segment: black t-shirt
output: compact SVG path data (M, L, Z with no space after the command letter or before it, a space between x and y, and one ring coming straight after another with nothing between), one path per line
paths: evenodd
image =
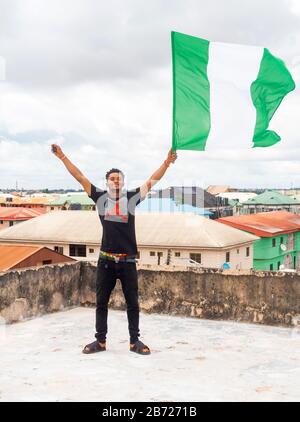
M103 228L103 233L102 237L101 250L112 253L124 253L137 256L137 248L135 230L135 207L143 200L140 195L140 187L135 189L122 192L118 200L111 198L106 190L102 190L91 183L91 195L87 195L95 202L100 220Z

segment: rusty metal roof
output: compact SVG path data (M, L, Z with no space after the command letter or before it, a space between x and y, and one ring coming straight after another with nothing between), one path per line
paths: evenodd
M10 220L11 221L22 221L30 219L41 215L45 213L47 211L43 208L35 208L15 207L0 207L0 220L6 221Z
M233 227L248 231L256 235L266 237L271 237L277 234L292 233L300 230L300 215L295 214L287 211L274 211L270 212L265 212L254 214L236 216L220 218L217 221L227 224Z

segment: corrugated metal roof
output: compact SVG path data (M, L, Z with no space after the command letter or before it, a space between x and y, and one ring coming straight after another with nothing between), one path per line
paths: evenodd
M16 265L37 252L44 249L51 253L51 255L58 253L49 248L42 245L41 246L33 245L29 245L23 244L17 243L19 244L0 244L0 271L6 271L16 266ZM59 254L60 256L64 256L68 261L71 260L75 261L75 259Z
M6 221L10 220L11 221L21 221L30 219L38 216L45 213L47 211L43 208L35 208L15 207L0 207L0 220Z
M216 195L220 193L228 192L230 187L226 185L211 185L207 187L206 191L214 195Z
M178 212L166 213L136 213L136 233L138 245L143 246L151 245L206 248L219 248L251 242L259 239L258 237L195 214ZM18 225L0 231L0 241L19 241L41 243L51 242L84 244L99 244L102 236L102 228L97 211L54 211Z
M68 194L66 195L61 195L61 197L55 200L48 203L47 205L50 206L60 206L65 204L66 203L72 204L76 203L80 203L82 205L95 205L94 201L90 198L89 198L87 194Z
M4 271L8 270L17 264L38 251L44 247L40 246L16 245L7 245L0 244L0 271Z
M248 205L295 205L300 204L300 201L292 197L285 195L282 194L276 191L266 191L244 202L243 203L243 204Z
M54 200L54 197L32 197L24 196L22 197L14 197L11 203L16 204L23 205L21 204L40 205L47 205L48 203L49 202Z
M276 234L300 231L300 215L285 211L273 211L271 212L266 212L254 214L228 217L221 218L216 221L224 223L229 224L234 227L249 231L257 235L270 237Z

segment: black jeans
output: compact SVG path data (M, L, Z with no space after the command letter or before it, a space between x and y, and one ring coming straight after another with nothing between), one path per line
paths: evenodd
M116 280L120 279L124 296L126 301L127 309L128 325L130 337L130 343L134 343L138 340L139 334L139 314L138 291L138 281L136 263L132 262L119 262L117 263L111 260L99 258L97 267L96 290L96 332L95 337L100 342L106 342L108 306L110 296L116 284Z

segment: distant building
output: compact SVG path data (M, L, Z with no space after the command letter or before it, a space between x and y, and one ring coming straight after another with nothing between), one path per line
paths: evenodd
M35 208L31 209L20 207L0 207L0 230L10 227L21 222L23 222L41 215L47 211L43 208Z
M266 191L248 200L243 202L240 212L242 214L253 214L261 212L276 211L283 210L300 214L300 200L280 193L276 191Z
M274 211L269 212L223 218L217 220L217 221L238 229L254 234L262 238L254 244L254 269L277 271L281 269L300 269L300 216L286 211Z
M239 215L241 212L242 207L243 209L243 202L244 202L257 196L257 194L253 192L241 192L238 191L234 192L228 192L220 193L216 195L217 197L226 198L227 198L229 206L232 208L232 215Z
M23 268L27 267L40 266L48 264L54 264L66 262L75 262L75 260L69 257L60 254L46 247L42 246L33 246L18 244L0 244L0 271L7 271L7 270Z
M49 202L47 205L47 212L51 211L66 210L72 209L81 210L95 210L95 204L92 199L91 200L84 192L83 194L68 194L60 195L59 198Z
M3 207L20 207L33 209L36 208L45 208L49 201L53 200L55 198L48 196L35 197L27 196L20 196L6 195L1 197L2 199L0 205L1 209Z
M288 189L273 189L280 193L288 196L299 196L300 194L300 188L292 188Z
M226 198L229 200L236 200L242 203L257 196L257 194L253 192L243 192L237 191L235 192L230 192L220 193L215 196L219 197Z
M228 203L228 199L214 196L203 189L199 187L195 186L173 186L168 188L159 190L152 192L149 198L166 198L171 199L175 201L177 205L187 205L198 208L203 209L210 212L210 218L215 219L224 216L232 215L232 210Z
M144 213L136 213L136 232L139 255L139 259L141 263L158 265L162 264L179 265L196 265L211 268L222 268L225 262L229 263L232 269L248 269L253 267L253 242L259 239L258 237L233 228L212 220L190 213L176 212L172 213L146 212ZM17 226L9 228L0 232L0 243L16 244L22 239L22 244L42 245L78 260L97 260L99 256L102 234L102 228L96 211L58 211L48 213Z
M203 216L209 218L213 213L203 208L198 208L188 204L184 204L176 203L173 199L152 197L144 199L137 207L136 210L138 212L188 212Z
M226 185L211 185L207 187L206 191L211 194L213 195L217 195L221 193L230 192L230 187Z

